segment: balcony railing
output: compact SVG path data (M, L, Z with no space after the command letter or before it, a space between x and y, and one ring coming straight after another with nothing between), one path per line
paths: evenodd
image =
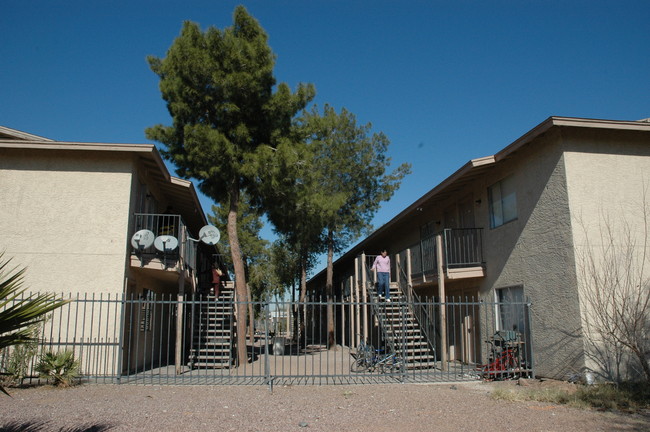
M153 233L154 239L160 239L167 240L163 245L163 251L156 247L156 241L145 247L141 245L136 248L131 243L131 254L140 257L141 261L146 258L159 258L164 262L166 267L174 266L178 264L181 260L185 267L196 269L197 257L197 248L196 243L190 240L191 236L185 224L180 215L164 214L154 214L136 213L134 216L134 230L130 238L133 238L133 234L137 233L143 230L147 230ZM177 242L176 244L166 236L172 236ZM160 240L157 245L160 246Z
M472 228L464 229L445 229L443 234L444 240L444 252L445 264L447 268L472 267L480 266L483 264L482 247L482 229Z
M442 265L446 270L478 267L483 266L482 243L482 228L462 228L460 229L444 229L441 234L442 242ZM438 275L438 256L436 245L436 234L420 238L420 242L400 252L401 260L404 261L407 252L410 252L411 268L411 277L417 278L427 275Z

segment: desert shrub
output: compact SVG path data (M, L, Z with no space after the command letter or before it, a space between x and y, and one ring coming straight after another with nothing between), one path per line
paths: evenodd
M613 384L577 385L575 391L570 392L561 388L537 388L521 387L499 388L492 392L491 397L498 400L519 401L535 401L552 403L585 409L613 410L633 412L639 412L650 408L650 386L644 382Z
M619 384L601 384L590 386L580 386L576 395L589 406L594 408L608 410L637 411L650 408L650 384L643 382L627 382Z
M4 363L2 385L10 387L16 386L20 386L27 375L29 367L36 355L38 350L38 335L41 329L41 324L35 324L30 327L29 331L32 335L32 339L25 343L6 348L6 358Z
M73 384L74 379L79 376L80 364L75 358L73 351L67 350L58 353L48 352L44 353L35 369L40 375L40 377L46 379L54 385L59 386L69 386Z

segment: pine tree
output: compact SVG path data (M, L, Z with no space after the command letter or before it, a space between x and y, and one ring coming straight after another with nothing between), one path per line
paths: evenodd
M269 46L267 34L242 5L234 10L233 25L223 30L212 27L202 32L197 24L185 21L180 35L174 40L165 58L148 57L150 67L160 78L160 89L173 121L172 126L157 125L146 129L146 136L165 145L164 156L174 163L180 176L198 180L200 190L215 201L229 204L227 230L235 275L237 301L246 301L246 278L237 227L241 191L250 191L253 200L259 176L251 167L255 167L256 150L262 146L274 146L278 140L289 132L292 118L314 97L313 85L300 85L294 94L285 83L277 86L273 72L275 56ZM241 364L247 357L244 330L237 333L237 361ZM239 326L245 327L246 309L238 307L237 320Z
M386 154L389 144L388 138L382 133L371 133L372 124L357 125L356 116L343 108L339 114L331 106L325 105L322 116L316 106L301 118L301 125L314 158L312 164L319 177L317 181L320 195L324 197L338 197L337 204L322 214L325 230L324 237L327 250L326 288L328 327L328 345L331 349L335 343L334 335L333 292L333 254L339 252L371 227L370 222L383 201L388 200L399 186L403 177L410 172L410 164L403 163L390 173L385 173L392 161Z

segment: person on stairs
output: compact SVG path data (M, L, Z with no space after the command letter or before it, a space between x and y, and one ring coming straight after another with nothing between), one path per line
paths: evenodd
M387 254L387 250L384 249L381 253L381 255L377 256L375 260L371 269L377 271L378 285L378 293L380 300L385 298L386 302L390 302L390 258Z
M220 292L221 286L221 276L223 276L223 273L220 268L216 267L213 267L212 272L212 292L214 293L215 299L218 298Z

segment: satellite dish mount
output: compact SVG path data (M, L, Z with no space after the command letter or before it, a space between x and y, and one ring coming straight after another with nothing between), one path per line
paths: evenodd
M215 227L209 224L202 227L199 232L199 239L188 238L195 242L200 241L208 245L214 245L218 243L220 239L220 234L219 230Z
M152 246L154 242L155 236L153 232L147 229L143 229L138 231L132 236L131 240L131 244L139 258L141 263L141 268L143 265L142 254L144 250Z

